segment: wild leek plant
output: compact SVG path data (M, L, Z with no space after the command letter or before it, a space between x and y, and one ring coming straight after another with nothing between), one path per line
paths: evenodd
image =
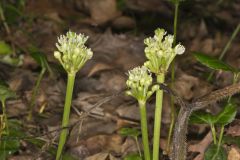
M81 69L86 62L88 60L92 58L93 53L90 49L85 46L85 44L88 38L82 34L77 34L73 32L70 31L65 34L67 35L62 35L58 38L58 42L56 45L58 51L55 51L54 54L55 58L59 60L59 61L63 67L67 72L68 76L66 93L64 109L63 117L62 122L62 130L60 136L60 138L57 151L56 160L60 160L62 152L66 139L68 133L68 129L66 127L68 126L69 122L69 117L71 105L73 89L74 85L75 77L76 73Z
M145 54L148 60L143 64L152 72L157 76L157 83L164 83L165 79L165 75L171 63L175 57L176 55L180 55L184 53L185 49L182 45L178 44L174 47L173 48L173 43L174 37L171 35L166 35L166 33L164 29L157 29L156 28L154 37L150 37L145 39L144 42L147 46L145 49ZM156 103L155 114L154 125L153 146L153 160L159 160L159 149L160 139L161 121L162 109L163 91L159 89L156 92Z
M131 69L128 73L129 77L126 83L128 89L126 92L126 94L131 96L135 98L138 102L139 107L140 111L141 125L142 136L142 140L144 152L144 159L147 160L151 160L149 145L148 134L147 119L146 106L146 102L151 95L157 90L159 89L159 86L158 85L154 85L150 90L150 88L152 84L152 79L151 75L148 70L145 66L141 66L143 67L137 67L132 70Z

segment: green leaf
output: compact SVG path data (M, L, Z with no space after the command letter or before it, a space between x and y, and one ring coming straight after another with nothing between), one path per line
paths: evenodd
M37 48L33 46L32 45L29 49L29 51L32 53L30 54L33 59L44 69L47 69L50 74L53 74L51 67L49 65L46 55Z
M214 123L221 125L226 125L232 122L234 119L236 115L237 111L236 104L232 103L228 103L224 108L219 114L217 114L216 118L216 122Z
M7 159L8 156L14 153L19 150L20 144L19 140L10 140L8 141L0 141L0 160L1 158L3 159ZM9 136L2 136L2 138L6 138Z
M137 137L139 136L141 132L137 129L135 128L121 128L119 132L122 136L126 136Z
M189 121L191 122L189 123L198 124L214 124L216 120L215 116L210 113L205 112L201 111L195 111L197 112L193 112L191 116Z
M140 154L135 154L137 153L133 154L130 154L124 157L124 160L142 160L142 158L138 155Z
M40 65L41 65L42 68L46 68L48 67L48 63L47 58L44 53L43 53L37 48L33 46L32 45L29 49L29 51L32 53L30 54L33 59Z
M2 136L1 139L4 139L0 141L0 159L7 159L8 156L18 151L20 146L20 140L16 138L19 137L21 137L25 135L25 134L21 129L20 122L16 120L10 120L8 121L9 129L9 133Z
M221 145L218 151L218 149L217 145L212 144L207 148L207 152L206 150L204 157L204 160L227 160L227 154L225 150Z
M216 70L221 70L233 72L238 72L237 69L236 69L220 60L219 60L216 58L197 52L195 52L193 53L195 57L199 62L208 67Z
M4 12L6 19L7 23L10 24L11 24L16 22L18 18L22 17L22 15L23 15L21 11L13 5L9 4L7 4L4 8Z
M0 101L4 101L9 98L15 98L16 97L16 93L11 90L6 86L4 85L0 85Z
M0 55L12 54L11 53L13 52L10 45L9 45L3 41L0 41Z

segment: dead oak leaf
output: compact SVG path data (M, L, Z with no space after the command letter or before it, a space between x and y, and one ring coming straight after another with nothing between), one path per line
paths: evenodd
M203 140L196 144L190 145L188 149L188 151L193 152L199 152L199 155L193 159L196 160L203 160L204 154L204 153L206 149L212 141L212 135L210 131L203 139Z
M228 155L228 160L240 160L240 154L239 149L238 149L234 147L232 147L229 152Z

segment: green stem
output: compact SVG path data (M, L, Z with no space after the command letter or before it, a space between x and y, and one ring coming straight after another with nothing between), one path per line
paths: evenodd
M170 149L171 139L174 126L176 116L176 112L174 104L174 98L175 97L171 96L171 122L170 127L168 132L168 136L166 150L167 154L169 153ZM174 37L173 46L176 46L176 44L177 28L178 18L179 2L176 2L175 5L174 23ZM175 80L175 60L172 61L171 70L171 89Z
M10 34L10 30L6 21L5 18L2 6L1 2L0 5L0 17L3 23L3 27L4 26L7 33L8 34Z
M218 142L218 151L222 142L223 135L224 131L224 126L222 124L220 134Z
M66 140L67 135L68 133L68 129L66 128L69 124L69 118L71 106L72 96L74 84L75 78L75 74L68 74L67 90L66 93L64 109L63 117L62 122L62 130L60 134L60 138L57 151L56 160L60 160L62 153Z
M5 100L2 100L1 102L2 106L3 118L3 123L5 123L5 126L4 131L6 128L6 133L8 136L9 132L8 123L6 109ZM2 155L3 159L6 159L6 149L5 151L6 146L6 142L4 139L3 144L3 157ZM0 140L0 144L1 146L1 142Z
M214 125L212 124L210 124L212 134L214 143L216 146L217 142L216 135L216 131Z
M231 36L231 37L225 46L220 56L219 55L219 60L223 60L221 59L223 58L230 47L232 42L235 38L240 30L240 23L239 23ZM208 77L208 79L206 80L210 81L211 80L214 73L214 71L212 71Z
M212 159L213 160L215 160L219 152L219 151L222 141L224 131L224 127L222 124L220 133L217 146L217 150L215 154Z
M172 101L174 100L173 96L171 96L171 120L170 127L168 133L167 146L166 150L167 154L169 154L171 141L173 141L171 139L173 131L175 119L176 113L175 108L173 103L172 105Z
M142 157L141 149L140 148L138 140L138 139L137 135L136 137L134 137L138 151L140 157Z
M33 90L33 93L31 98L29 111L28 120L31 120L32 118L33 109L35 104L37 94L39 89L40 83L46 70L46 68L42 68L42 69L39 75L35 86Z
M174 37L173 46L176 46L176 42L177 32L178 16L179 4L179 2L176 2L175 5L174 22Z
M142 136L142 140L144 152L144 160L149 160L151 159L150 156L149 142L148 137L148 133L147 120L146 105L145 101L141 101L137 102L139 103L140 110L141 120L141 126Z
M154 127L153 144L153 160L159 160L159 151L160 137L161 123L162 109L163 95L163 91L161 90L157 90L156 93L156 105L155 112ZM157 83L164 83L164 80L165 76L162 72L161 74L157 75Z
M8 122L6 110L5 100L3 100L1 101L2 105L3 118L4 124L5 122L6 131L7 135L9 133Z

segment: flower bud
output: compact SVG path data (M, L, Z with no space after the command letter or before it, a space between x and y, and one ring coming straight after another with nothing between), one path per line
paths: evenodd
M68 59L67 55L63 55L63 57L62 58L65 63Z
M79 48L75 48L73 54L77 56L78 55L81 53Z
M54 51L54 57L59 60L60 58L61 60L61 53L58 51Z
M131 96L133 96L131 91L126 91L126 93L125 91L126 95Z
M179 44L177 45L176 45L175 49L175 53L179 55L183 54L185 51L185 47Z
M159 85L155 85L153 86L152 87L152 91L154 92L158 90L159 90Z
M72 57L75 61L78 57L78 54L76 54L74 53Z
M148 99L153 93L153 91L148 91L147 94Z

